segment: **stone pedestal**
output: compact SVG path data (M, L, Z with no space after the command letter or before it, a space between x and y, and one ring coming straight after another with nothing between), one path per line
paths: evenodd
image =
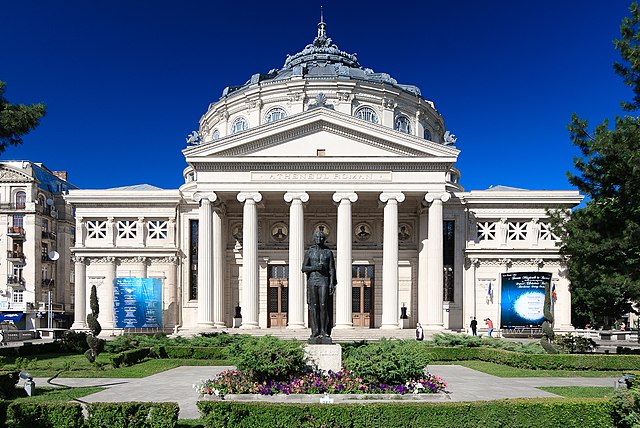
M321 345L307 344L304 348L307 360L310 364L314 365L321 371L325 373L331 370L335 372L339 371L342 367L341 358L342 351L341 346L337 344L329 345Z

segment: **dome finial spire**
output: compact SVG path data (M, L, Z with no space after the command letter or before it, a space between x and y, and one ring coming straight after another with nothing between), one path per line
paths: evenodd
M324 23L323 14L323 6L321 6L320 22L318 25L318 32L317 37L320 38L325 38L326 40L326 24Z

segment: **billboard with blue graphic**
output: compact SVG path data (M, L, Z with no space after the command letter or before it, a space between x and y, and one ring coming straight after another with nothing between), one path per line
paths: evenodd
M157 278L127 278L116 278L114 282L114 322L116 328L162 328L162 280Z
M544 320L543 309L545 294L545 285L550 284L552 275L551 273L543 272L518 272L514 273L507 273L501 274L501 328L539 327Z

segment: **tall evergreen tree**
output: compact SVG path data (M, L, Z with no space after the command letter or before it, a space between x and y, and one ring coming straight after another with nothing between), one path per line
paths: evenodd
M624 314L633 310L632 303L640 301L640 116L617 117L612 130L607 119L591 132L587 120L581 119L574 114L568 128L573 143L583 154L573 160L578 174L568 173L570 183L576 186L588 198L585 207L575 211L567 222L561 222L560 215L556 216L556 230L562 238L561 252L566 260L571 287L575 323L594 322L609 324ZM631 16L623 19L621 26L621 38L614 41L614 45L621 55L622 62L614 64L614 69L635 94L631 102L622 102L623 109L632 112L640 110L640 11L635 1L630 8Z
M22 144L22 136L28 133L38 126L40 120L44 115L46 111L45 105L40 103L29 105L20 104L14 105L7 101L4 97L6 83L0 80L0 153L4 152L9 144L15 146Z

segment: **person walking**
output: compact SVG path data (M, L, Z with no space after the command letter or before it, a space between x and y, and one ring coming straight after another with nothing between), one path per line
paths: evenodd
M493 321L490 318L486 318L485 321L486 326L487 324L488 332L488 337L492 337L492 333L494 329Z
M416 333L416 340L421 341L424 339L424 334L423 329L420 323L417 324Z
M473 336L477 336L477 325L478 323L475 316L471 319L470 326L472 333Z

